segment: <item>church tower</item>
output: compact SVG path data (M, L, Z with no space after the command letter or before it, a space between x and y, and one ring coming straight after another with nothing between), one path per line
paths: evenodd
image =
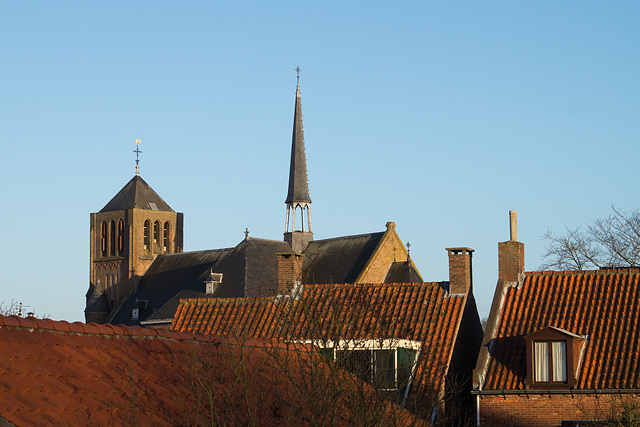
M284 240L290 244L293 251L297 253L302 253L309 242L313 240L309 210L311 202L309 194L304 139L302 120L302 112L299 82L299 75L300 69L296 67L297 75L297 82L293 129L288 195L285 202L287 206ZM299 222L295 223L299 212ZM295 229L297 224L300 229Z
M140 176L136 167L136 174L99 212L90 214L90 286L86 296L85 318L87 323L93 322L102 323L109 321L109 315L122 299L128 295L157 255L183 252L183 214L175 212Z

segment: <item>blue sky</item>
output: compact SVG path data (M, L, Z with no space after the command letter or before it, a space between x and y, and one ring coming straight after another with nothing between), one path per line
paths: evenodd
M99 211L135 174L135 139L142 139L141 176L177 211L185 213L185 251L234 246L243 239L246 227L254 237L282 239L295 91L295 66L300 68L313 230L317 239L384 230L386 221L394 221L425 281L448 280L446 247L467 246L474 249L474 286L481 316L487 315L497 277L497 242L509 239L508 210L519 211L519 240L525 243L527 270L539 268L545 248L541 235L548 230L558 233L609 213L612 204L623 209L639 208L634 189L640 130L640 2L545 1L533 2L238 2L33 2L0 3L0 183L2 194L0 301L20 301L38 314L58 319L83 320L84 295L88 287L89 213Z

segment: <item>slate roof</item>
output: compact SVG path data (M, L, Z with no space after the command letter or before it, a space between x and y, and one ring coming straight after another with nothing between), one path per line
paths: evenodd
M365 267L386 232L365 234L310 241L304 252L303 267L303 283L318 284L343 283L354 283Z
M410 284L366 285L306 285L301 300L279 300L272 298L246 299L223 299L207 298L182 300L170 328L179 331L184 331L265 338L331 340L340 339L405 339L422 343L421 361L421 379L437 389L442 386L453 350L465 306L466 296L449 297L444 290L446 283L414 283Z
M274 295L277 288L277 253L291 252L290 246L286 242L254 238L247 238L234 248L178 253L157 256L139 283L135 291L125 300L111 320L111 323L132 324L131 311L137 305L140 309L140 320L144 320L158 311L164 312L153 318L163 316L171 311L171 307L176 307L178 301L175 297L182 291L205 292L205 282L211 271L223 274L222 282L213 296L222 298L251 296ZM171 314L164 318L172 318Z
M523 390L526 373L526 353L524 337L545 327L558 328L587 338L577 379L576 389L640 389L640 270L623 268L591 271L537 272L527 272L521 285L497 289L493 309L500 309L495 333L484 340L492 339L485 360L479 360L480 374L486 378L481 386L482 390Z
M141 176L136 175L102 208L100 212L104 212L133 209L141 209L174 212L172 208L143 180Z
M311 203L311 199L309 193L304 139L302 119L302 113L300 88L298 83L296 90L296 100L295 104L291 154L290 171L288 193L285 203L292 203L296 202Z
M261 425L290 425L312 415L323 417L327 411L317 410L322 403L301 392L300 386L308 372L311 358L307 346L252 340L239 341L235 338L186 333L147 328L75 323L0 316L0 423L6 420L18 426L47 425L189 425L210 424L249 425L258 420ZM372 390L349 375L344 373L337 379L345 386L336 408L338 425L358 423L358 414L351 410L347 392L350 386L374 399ZM400 407L386 403L388 421L409 421L412 416ZM214 391L214 410L209 412L207 390ZM238 362L242 360L242 371L238 370ZM322 372L323 364L314 364ZM197 381L211 385L198 386ZM208 419L212 411L214 420ZM288 357L293 351L296 357Z

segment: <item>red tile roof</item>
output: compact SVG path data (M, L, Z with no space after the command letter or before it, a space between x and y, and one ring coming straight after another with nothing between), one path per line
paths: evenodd
M456 339L466 300L465 296L448 296L438 283L415 283L411 284L341 285L306 285L301 300L276 300L272 298L252 299L187 299L180 303L171 327L173 330L291 340L380 339L403 339L421 342L421 379L438 390L443 384Z
M301 394L295 382L309 373L309 347L297 344L283 344L254 340L238 340L234 338L136 327L74 323L0 316L0 417L18 425L190 425L213 422L206 417L212 415L219 424L286 424L318 413L319 402ZM343 398L335 407L340 414L337 424L352 423L357 415L348 405L348 398ZM394 420L408 420L411 416L400 408L385 402L385 415ZM357 387L358 382L342 373L344 388ZM210 413L207 392L213 392L214 408ZM367 396L373 399L376 395L369 389Z
M640 389L640 269L606 269L595 271L527 272L521 286L507 286L504 292L497 326L490 345L489 356L484 370L485 378L482 390L525 389L526 364L525 336L548 326L559 328L575 334L587 336L586 346L578 373L576 389Z

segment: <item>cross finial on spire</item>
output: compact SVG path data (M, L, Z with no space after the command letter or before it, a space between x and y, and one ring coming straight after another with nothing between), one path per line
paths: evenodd
M299 85L299 80L300 72L301 70L299 66L298 65L295 69L295 70L297 73L297 82Z
M135 140L136 144L136 150L133 151L136 153L136 175L139 175L139 154L143 152L139 150L139 145L141 141L140 139L137 139Z
M246 228L244 233L245 235L245 239L248 239L249 237L249 232L248 228Z

